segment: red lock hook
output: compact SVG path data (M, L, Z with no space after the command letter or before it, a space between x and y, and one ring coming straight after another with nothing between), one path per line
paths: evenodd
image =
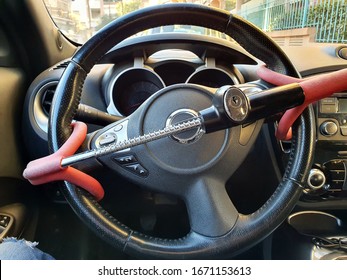
M104 191L100 183L93 177L79 170L70 166L66 167L61 167L61 162L63 158L73 155L82 144L86 137L87 133L87 125L81 122L76 122L72 124L73 130L72 134L59 150L48 156L29 162L23 173L24 178L28 179L32 185L37 185L55 181L64 180L76 185L86 190L94 196L97 201L101 200L104 195Z

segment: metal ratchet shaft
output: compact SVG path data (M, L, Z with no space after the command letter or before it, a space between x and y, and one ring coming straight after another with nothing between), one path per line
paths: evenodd
M162 129L139 136L131 139L125 140L120 142L81 153L62 159L61 164L62 167L66 167L91 158L95 158L120 151L129 148L143 144L163 138L174 134L179 133L195 128L202 127L202 120L198 117L177 124L168 126Z

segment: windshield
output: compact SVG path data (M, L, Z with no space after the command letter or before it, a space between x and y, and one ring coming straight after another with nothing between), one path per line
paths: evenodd
M105 25L114 19L135 10L157 4L162 4L176 2L183 2L200 4L220 8L242 16L262 29L281 46L299 46L316 43L347 43L347 0L341 0L197 0L193 1L179 0L172 1L162 0L68 0L44 0L46 6L57 26L67 37L76 42L83 43ZM226 38L223 34L199 27L183 25L174 25L145 31L140 35L167 32L178 32L210 35L217 37Z

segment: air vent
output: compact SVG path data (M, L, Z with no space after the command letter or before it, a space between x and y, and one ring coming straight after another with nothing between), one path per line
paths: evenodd
M280 46L285 46L285 38L283 37L279 37L277 38L273 38L274 41Z
M47 133L48 127L48 123L49 113L51 108L52 102L58 82L59 81L49 81L40 88L36 93L33 99L32 103L29 104L29 106L32 106L33 113L35 121L37 125L43 132Z
M52 85L48 87L42 92L41 101L41 103L42 109L44 113L48 118L50 110L52 103L52 102L56 88L56 85Z
M51 70L64 69L67 67L70 62L70 60L67 60L54 66Z
M303 37L296 36L294 37L290 37L289 42L289 46L303 46Z

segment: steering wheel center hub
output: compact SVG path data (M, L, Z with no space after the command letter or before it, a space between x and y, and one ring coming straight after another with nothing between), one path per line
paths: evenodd
M168 117L166 122L166 126L173 125L189 120L193 118L198 117L198 113L195 111L191 109L180 109L175 111ZM200 128L195 128L188 131L175 134L171 135L171 139L172 139L182 144L187 144L195 142L199 140L204 133L202 129Z
M183 132L174 134L170 137L148 143L143 147L139 147L133 150L142 158L145 158L156 164L160 169L164 168L174 174L190 172L199 170L215 164L220 158L227 146L230 140L229 131L219 131L205 136L202 128L194 128ZM165 127L169 125L174 125L189 120L198 116L197 112L211 106L213 97L212 93L197 85L185 85L182 84L169 87L161 90L154 95L140 108L131 117L130 122L136 129L129 130L130 138L143 134L149 133Z

